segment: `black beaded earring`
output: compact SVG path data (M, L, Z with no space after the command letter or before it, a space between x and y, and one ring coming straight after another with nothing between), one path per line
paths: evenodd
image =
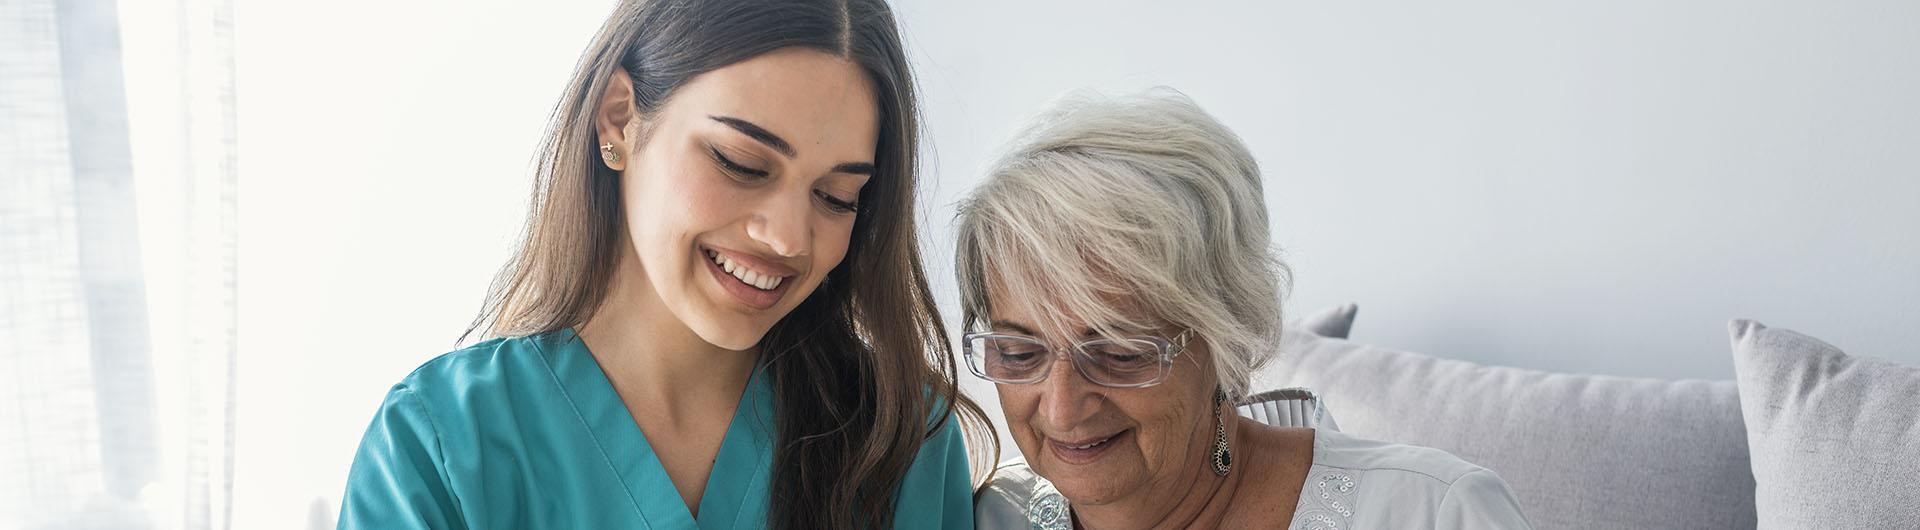
M1218 476L1226 476L1231 469L1232 461L1232 456L1224 426L1224 412L1227 407L1227 397L1223 390L1216 390L1216 434L1212 454L1212 460L1213 472Z

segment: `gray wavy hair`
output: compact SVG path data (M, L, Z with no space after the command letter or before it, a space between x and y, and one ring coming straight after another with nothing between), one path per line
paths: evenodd
M956 263L965 330L987 329L991 303L1020 304L1053 336L1077 336L1074 319L1106 337L1118 336L1116 329L1150 329L1166 326L1191 329L1212 348L1214 369L1224 391L1236 398L1247 395L1250 375L1277 350L1282 323L1282 301L1292 276L1271 240L1258 165L1240 139L1182 93L1163 88L1116 99L1083 92L1058 101L1031 124L960 206Z

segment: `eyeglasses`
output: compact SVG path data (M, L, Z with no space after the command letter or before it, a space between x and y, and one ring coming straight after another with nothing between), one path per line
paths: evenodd
M964 353L970 370L979 377L1001 384L1031 384L1047 379L1055 358L1068 357L1079 373L1092 383L1111 388L1137 388L1158 385L1170 373L1173 359L1184 351L1192 329L1180 333L1172 340L1151 336L1137 336L1114 339L1096 339L1077 343L1067 352L1054 352L1042 341L1031 336L985 332L965 334Z

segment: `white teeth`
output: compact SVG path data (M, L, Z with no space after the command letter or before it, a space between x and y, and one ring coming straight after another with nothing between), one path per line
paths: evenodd
M785 278L752 270L743 265L735 263L715 251L707 251L710 259L728 273L745 283L761 290L771 290L777 287Z
M1067 445L1067 447L1077 450L1083 450L1092 448L1103 444L1111 439L1111 437L1099 440L1083 445Z

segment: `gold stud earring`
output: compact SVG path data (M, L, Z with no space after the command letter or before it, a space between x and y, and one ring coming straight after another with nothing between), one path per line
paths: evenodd
M604 162L610 166L621 161L621 156L613 150L613 144L609 143L605 143L600 146L600 152Z

